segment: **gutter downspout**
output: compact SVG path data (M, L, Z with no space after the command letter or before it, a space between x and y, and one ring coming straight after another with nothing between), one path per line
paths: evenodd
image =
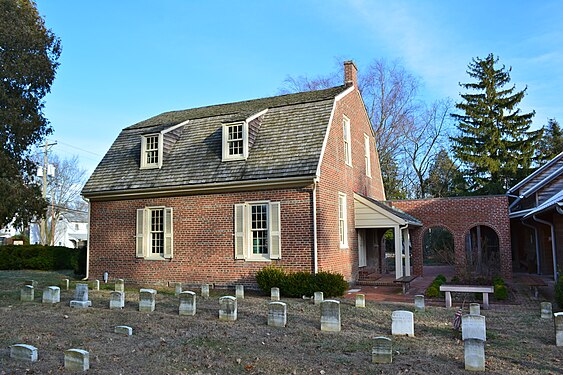
M318 274L318 245L317 224L317 193L316 195L318 181L320 180L316 176L313 181L312 199L313 209L313 268L314 274Z
M87 238L87 244L86 265L86 274L84 279L82 280L87 280L89 277L89 266L90 246L90 234L91 224L90 226L91 219L90 221L91 205L90 200L86 198L84 198L88 203L88 217Z
M534 230L534 240L535 244L536 258L537 274L541 276L540 256L539 246L538 237L538 229L535 227L531 225L524 222L524 220L521 220L521 223L525 226Z
M556 283L558 279L557 270L557 258L556 253L555 238L555 234L554 225L551 223L547 221L537 218L536 215L532 215L533 219L538 222L546 225L550 226L551 232L551 243L552 247L553 263L554 279Z

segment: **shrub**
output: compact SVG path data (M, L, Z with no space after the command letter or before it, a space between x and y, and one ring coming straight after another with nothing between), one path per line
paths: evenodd
M272 266L268 266L257 272L256 279L259 287L264 293L269 294L272 287L279 287L281 295L287 297L301 297L304 295L311 296L317 291L322 291L325 297L331 297L340 296L344 294L348 287L347 283L342 275L336 273L324 272L320 272L317 274L312 274L308 272L298 272L286 273L283 269Z
M348 284L344 278L341 274L326 272L319 272L314 276L316 287L316 291L322 291L326 297L332 297L341 296L345 293L348 288Z
M428 287L425 292L425 296L431 298L436 298L440 295L439 288L433 285L432 285Z
M499 276L495 276L492 281L493 285L505 285L505 282L503 278Z
M0 269L5 270L15 270L26 269L43 270L47 271L50 270L73 269L76 274L85 274L86 260L86 249L75 249L57 246L27 245L18 246L12 245L0 246Z
M277 287L281 289L282 284L285 277L285 272L280 268L273 266L269 266L264 268L257 272L256 278L258 285L262 291L269 294L272 287Z
M304 295L311 296L316 290L316 285L313 274L306 272L295 272L287 274L283 283L280 289L280 293L285 296L290 297L301 297Z
M563 276L558 277L558 281L555 285L555 298L557 305L558 303L559 308L563 309Z
M506 285L501 284L498 284L494 285L494 296L496 300L506 300L508 297L508 290L506 286Z
M441 274L437 275L434 281L439 281L441 286L443 284L447 281L445 276Z

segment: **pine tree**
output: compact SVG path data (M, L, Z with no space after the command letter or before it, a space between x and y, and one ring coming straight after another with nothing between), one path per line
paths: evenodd
M428 177L426 181L428 192L432 197L444 197L464 195L467 189L462 175L458 168L449 156L446 150L442 148L436 155L429 170Z
M540 141L540 145L538 149L538 154L539 164L543 165L563 151L563 132L557 120L553 119L549 119L547 124L543 130L543 135Z
M515 86L504 88L510 81L510 68L496 66L499 58L490 53L485 59L474 58L468 67L467 74L477 82L459 85L471 92L461 95L463 101L455 105L464 114L452 114L457 123L460 134L456 137L452 137L453 144L452 149L455 156L462 164L463 172L469 187L469 192L473 194L502 194L528 173L533 159L538 140L541 136L541 131L529 131L535 111L522 114L518 106L525 95L526 90L516 91Z

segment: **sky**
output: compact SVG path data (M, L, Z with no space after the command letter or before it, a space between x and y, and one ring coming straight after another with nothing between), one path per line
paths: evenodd
M336 70L336 59L353 59L360 71L376 59L399 62L423 83L421 99L428 102L449 98L459 103L462 90L458 84L472 81L465 72L472 59L493 53L500 58L500 63L512 68L511 77L518 91L527 87L527 94L520 106L523 112L536 111L533 128L542 127L550 117L563 121L562 88L563 44L563 1L487 0L467 1L299 0L212 1L168 0L86 0L82 1L36 0L37 6L47 25L61 40L63 49L56 78L46 99L44 112L54 130L48 142L58 142L51 150L62 157L78 156L82 167L90 174L123 128L163 112L277 95L287 77L328 75Z

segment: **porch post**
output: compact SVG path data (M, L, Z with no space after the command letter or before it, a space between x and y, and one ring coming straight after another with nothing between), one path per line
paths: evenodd
M409 230L408 228L404 228L403 230L402 228L403 235L402 233L403 239L403 244L405 256L405 269L404 274L405 276L409 276L411 275L410 270L410 254L409 241L410 237L409 234Z
M403 277L403 260L402 253L403 255L402 248L402 232L398 225L393 227L394 231L395 258L395 273L396 279Z

